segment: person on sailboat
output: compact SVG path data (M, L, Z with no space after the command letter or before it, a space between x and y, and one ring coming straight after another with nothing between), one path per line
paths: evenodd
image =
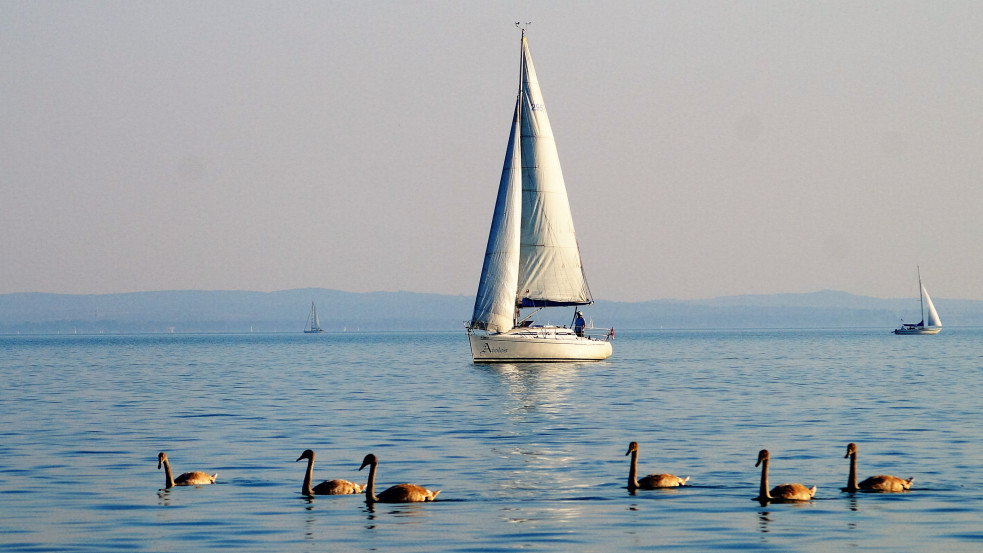
M581 311L577 311L576 316L573 327L575 332L577 336L584 337L584 330L586 325L585 320Z

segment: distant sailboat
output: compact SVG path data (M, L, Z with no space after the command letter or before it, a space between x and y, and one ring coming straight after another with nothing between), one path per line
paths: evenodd
M586 325L580 311L576 311L570 326L533 325L529 317L546 307L579 306L593 303L583 270L565 186L553 135L526 38L523 29L521 45L519 90L473 314L466 325L474 362L511 362L601 360L612 355L611 330L598 337L588 336L584 331ZM521 318L520 308L534 308L533 312Z
M942 324L934 305L925 287L920 280L920 267L918 270L918 276L920 292L921 312L921 321L916 324L908 324L902 323L901 327L894 330L894 334L903 335L926 334L938 334L942 328ZM926 306L928 318L926 318Z
M325 331L320 327L319 320L314 302L312 302L311 313L308 319L307 324L305 328L304 333L322 333Z

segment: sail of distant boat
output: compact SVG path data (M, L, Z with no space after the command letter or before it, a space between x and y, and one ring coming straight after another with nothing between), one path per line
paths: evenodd
M319 320L314 302L312 300L311 312L308 319L307 323L305 327L304 333L320 333L324 332L320 325Z

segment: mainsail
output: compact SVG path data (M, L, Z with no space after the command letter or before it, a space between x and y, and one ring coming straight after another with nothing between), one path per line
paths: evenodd
M924 326L933 327L941 327L942 325L941 321L933 303L924 285L921 285L921 292L923 300L927 307L928 313L927 321L923 320Z
M521 49L520 86L477 296L470 327L503 333L514 326L517 307L540 307L588 304L592 301L585 277L556 146L526 39L523 33Z
M527 42L523 35L520 95L521 105L522 197L521 251L518 286L518 298L522 306L552 306L588 304L592 302L583 271L567 194L553 134Z

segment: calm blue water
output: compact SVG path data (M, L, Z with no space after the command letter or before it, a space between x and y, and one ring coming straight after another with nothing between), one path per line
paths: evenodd
M983 544L983 330L948 328L936 337L895 337L886 330L786 331L618 332L614 357L603 363L477 366L471 363L465 333L415 334L60 336L0 336L0 548L5 551L518 551L627 551L656 547L686 551L750 549L781 551L977 551ZM368 451L379 456L379 485L409 482L443 490L436 503L366 507L362 496L303 498L300 491L305 465L293 462L307 447L316 450L315 482L332 478L365 481L357 466ZM811 504L762 506L754 502L760 473L754 466L760 448L772 450L771 485L791 481L820 487ZM860 477L883 473L916 477L913 491L903 494L845 494L847 442L859 443ZM640 473L665 472L692 476L691 488L627 493L628 441L640 442ZM197 469L220 473L217 485L166 490L155 456L166 450L176 473Z

